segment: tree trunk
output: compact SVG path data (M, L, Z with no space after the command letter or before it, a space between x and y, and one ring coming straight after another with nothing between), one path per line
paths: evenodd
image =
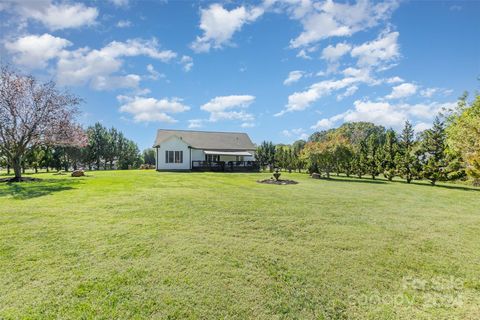
M12 160L12 165L14 172L15 178L13 178L17 181L20 181L22 174L22 167L21 163L22 161L20 157L14 157Z
M9 176L11 169L11 168L9 164L7 166L7 173Z
M35 173L38 173L38 167L36 166L33 168L35 169Z

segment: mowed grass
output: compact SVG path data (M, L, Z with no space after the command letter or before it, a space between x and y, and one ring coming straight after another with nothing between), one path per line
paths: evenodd
M333 177L331 181L310 179L306 174L282 174L282 178L296 179L300 184L282 186L257 184L256 180L266 178L271 174L161 173L153 171L107 171L90 173L84 178L38 174L44 181L15 184L0 184L0 318L65 319L92 318L119 319L136 318L263 319L479 319L480 312L480 190L451 186L432 187L422 183L409 185L404 183Z

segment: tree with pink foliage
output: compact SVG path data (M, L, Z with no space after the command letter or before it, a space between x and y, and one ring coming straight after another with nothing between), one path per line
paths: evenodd
M7 66L2 66L0 72L0 151L14 170L15 176L11 181L22 181L22 162L30 149L45 145L82 146L87 142L85 133L75 120L79 113L78 106L81 101L78 97L67 92L59 90L53 81L41 82L32 76L23 75Z

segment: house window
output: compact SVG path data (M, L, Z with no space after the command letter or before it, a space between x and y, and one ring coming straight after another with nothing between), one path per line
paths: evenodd
M165 162L168 163L183 163L183 151L165 151Z
M209 162L219 162L220 160L220 156L218 155L207 154L206 157L206 161Z

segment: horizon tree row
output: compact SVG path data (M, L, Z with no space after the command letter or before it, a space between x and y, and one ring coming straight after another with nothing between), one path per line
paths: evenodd
M400 177L409 183L413 180L427 179L433 185L440 181L471 179L474 185L480 185L480 95L476 95L475 99L469 104L466 93L460 98L457 108L453 110L445 110L448 116L438 115L435 119L432 127L416 135L411 123L407 121L401 133L367 122L345 123L338 128L313 133L307 141L299 140L291 145L275 145L270 142L264 142L257 148L257 157L262 168L269 167L271 171L275 167L287 170L306 170L310 173L320 173L329 178L331 174L362 177L367 175L374 179L380 175L391 181L395 177Z
M86 139L83 145L63 145L47 144L31 148L26 154L21 163L22 170L24 173L26 168L32 168L36 173L40 169L45 169L48 173L51 169L68 171L71 169L75 170L79 168L88 168L88 170L96 169L97 170L138 168L143 162L143 158L135 142L124 137L123 133L114 128L107 129L98 122L84 130ZM6 159L2 165L7 166Z

